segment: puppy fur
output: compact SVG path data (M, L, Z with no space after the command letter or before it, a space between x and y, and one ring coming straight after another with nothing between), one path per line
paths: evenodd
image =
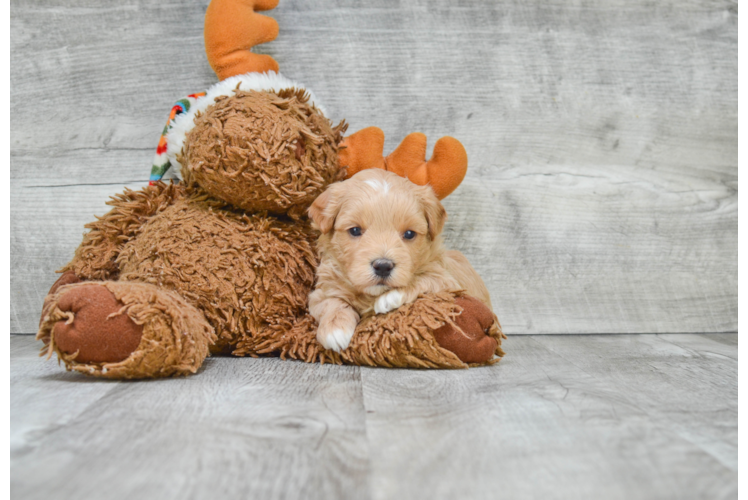
M464 290L491 308L489 293L480 277L461 252L445 250L440 235L447 217L446 211L429 186L419 186L393 173L380 169L362 170L346 181L333 184L317 198L309 210L310 217L321 234L318 243L321 261L317 271L316 287L309 297L310 312L319 324L317 338L325 348L341 351L347 347L361 316L386 313L414 300L422 293L456 290ZM392 270L374 269L375 262L383 263Z

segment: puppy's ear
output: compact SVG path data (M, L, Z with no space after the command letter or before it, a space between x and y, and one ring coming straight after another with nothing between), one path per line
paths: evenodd
M447 214L445 209L435 194L432 188L428 185L423 187L421 196L426 220L428 224L428 234L433 241L442 231L447 218Z
M316 199L310 207L308 211L309 216L317 227L323 234L327 234L333 229L335 220L337 216L340 206L340 195L341 191L339 182L331 185L320 195Z

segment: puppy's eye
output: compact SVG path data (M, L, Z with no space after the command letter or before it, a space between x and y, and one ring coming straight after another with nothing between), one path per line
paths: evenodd
M411 240L415 238L417 234L413 231L412 230L408 230L404 232L403 237L403 238L407 240Z
M348 230L348 231L350 235L356 237L361 236L362 232L361 228L359 227L353 227Z

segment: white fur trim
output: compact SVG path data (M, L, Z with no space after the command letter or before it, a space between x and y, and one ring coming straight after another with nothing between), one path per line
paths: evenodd
M167 149L166 154L173 167L182 167L175 157L182 151L187 134L194 126L194 117L199 112L203 112L214 103L216 97L232 95L238 84L240 90L248 91L252 90L261 91L278 91L288 88L304 89L308 92L311 102L326 116L325 110L311 91L302 84L288 79L281 74L270 71L266 73L250 73L234 76L217 83L206 91L206 95L200 98L193 104L188 112L179 115L175 118L174 123L167 135Z

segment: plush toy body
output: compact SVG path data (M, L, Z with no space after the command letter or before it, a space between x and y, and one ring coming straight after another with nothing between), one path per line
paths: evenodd
M165 142L159 143L159 155L181 168L183 182L174 185L156 181L140 191L127 191L111 200L112 211L87 226L89 232L45 300L38 337L44 341L46 354L56 352L67 368L93 375L114 378L160 377L195 373L209 352L244 356L275 355L308 361L364 364L376 366L465 367L469 363L491 363L501 355L501 332L494 315L475 300L456 292L430 295L389 314L372 317L361 323L349 348L341 354L325 350L315 339L316 325L307 310L308 295L314 283L316 235L305 213L327 186L351 172L364 168L384 168L413 173L424 185L432 175L436 190L444 197L461 182L467 160L461 145L442 140L431 161L425 162L425 138L410 137L387 159L382 158L379 129L367 129L344 140L345 124L332 125L315 99L303 87L273 72L261 73L272 59L252 54L240 39L238 51L229 50L232 40L209 38L220 18L239 19L237 8L249 21L271 33L243 31L234 26L225 33L250 37L249 45L272 39L278 28L254 12L250 2L213 1L206 17L206 44L211 62L223 81L192 100L190 108L173 119ZM232 68L240 67L244 74L231 76ZM271 1L261 7L275 7Z

